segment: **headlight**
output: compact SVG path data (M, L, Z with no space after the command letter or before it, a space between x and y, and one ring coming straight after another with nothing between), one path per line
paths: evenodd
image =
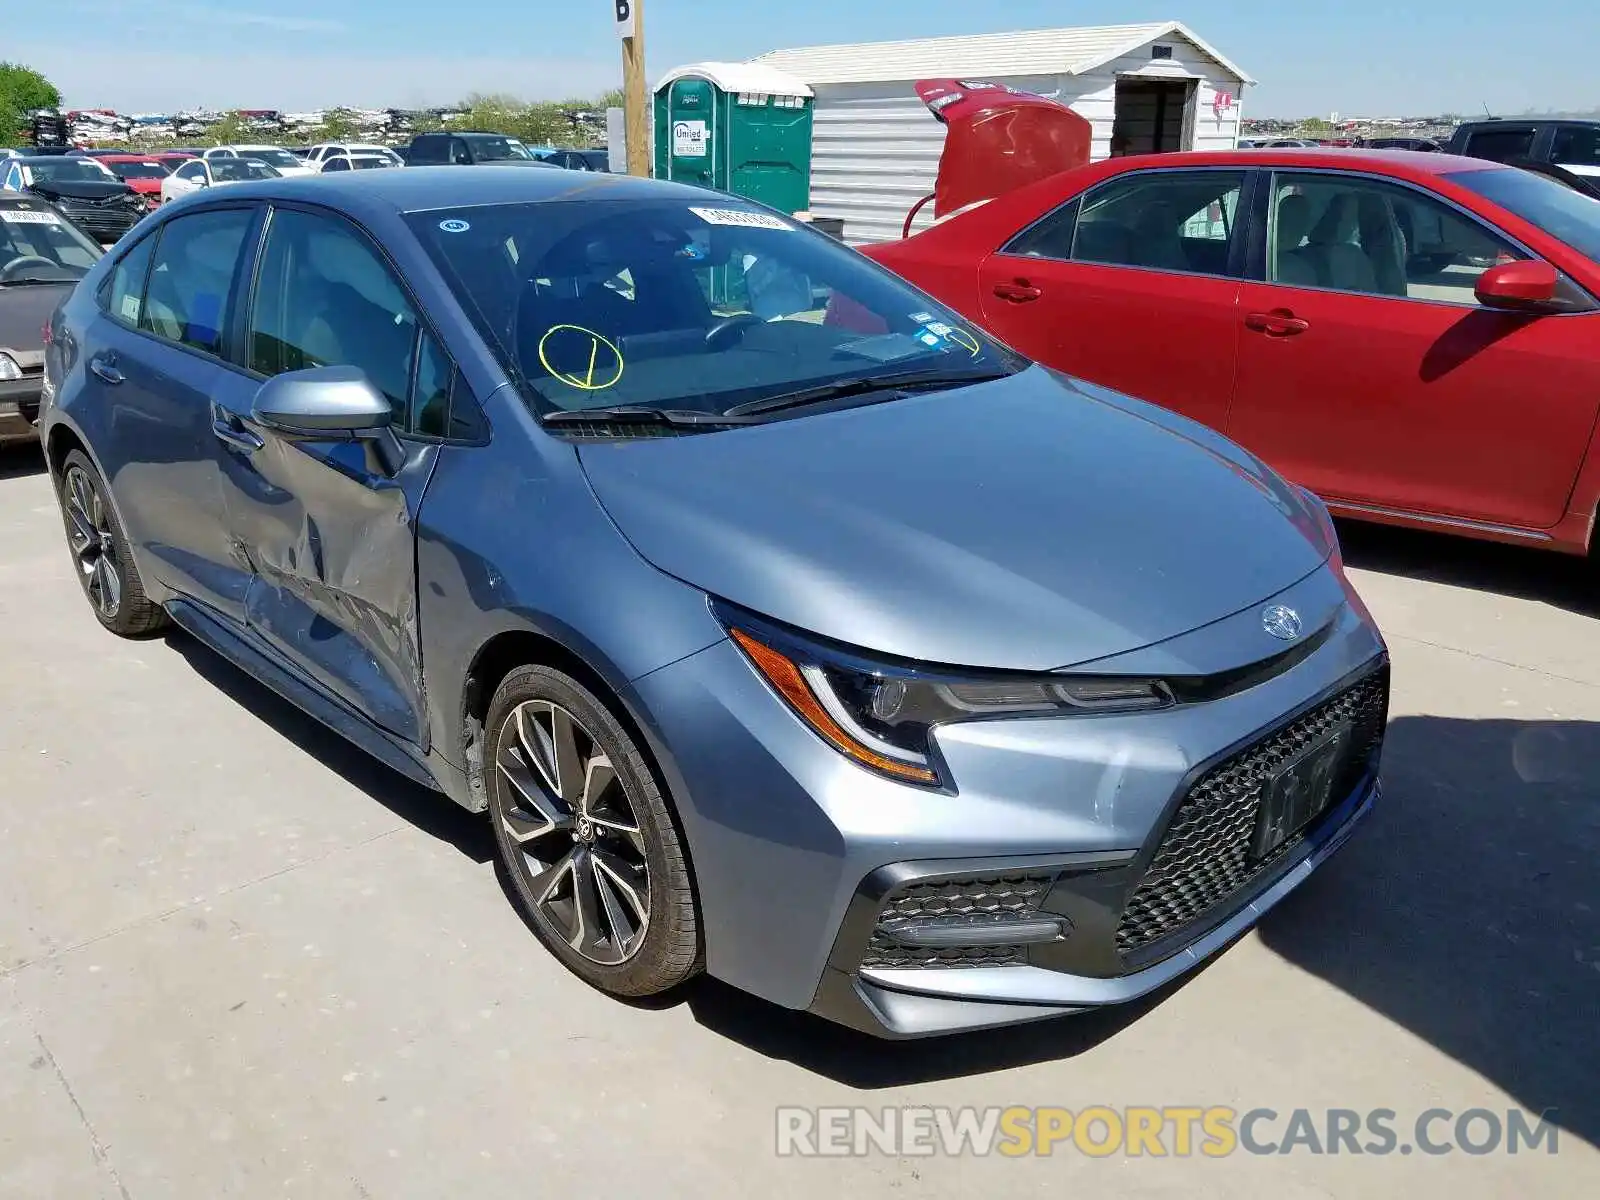
M0 381L15 381L21 379L23 374L19 365L9 354L0 353Z
M941 783L931 736L938 725L1003 716L1066 714L1087 715L1166 708L1177 701L1166 682L1148 678L987 672L957 673L868 660L846 649L827 646L721 604L717 613L756 670L818 736L858 764L897 780L935 787Z

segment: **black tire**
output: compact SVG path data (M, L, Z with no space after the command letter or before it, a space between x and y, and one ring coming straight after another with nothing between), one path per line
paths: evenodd
M546 666L515 668L498 687L487 716L484 776L497 849L519 911L551 952L576 976L616 997L637 998L666 993L699 973L702 963L698 909L681 839L665 796L638 745L607 706L577 680ZM557 761L555 722L570 720L573 750L564 760L583 771L582 799L574 799L574 787L564 787L534 760ZM578 887L588 888L590 912L601 919L584 922ZM601 762L614 773L608 782Z
M108 631L125 638L144 638L163 631L171 622L165 610L148 599L125 535L98 470L83 451L72 450L62 464L58 495L69 547L78 578L95 616Z

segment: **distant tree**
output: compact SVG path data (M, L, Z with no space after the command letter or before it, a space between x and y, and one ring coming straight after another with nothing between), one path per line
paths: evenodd
M9 62L0 62L0 134L9 142L15 142L28 125L28 114L37 109L60 107L61 93L43 74L22 64Z
M1321 118L1308 118L1301 123L1300 128L1307 132L1320 133L1332 131L1332 125L1328 120Z
M596 100L595 104L602 112L608 108L618 108L625 107L625 92L620 88L616 88L605 93Z
M325 114L319 134L319 141L338 142L351 141L359 136L360 131L349 113L343 110L332 110Z
M246 140L247 132L244 120L236 112L226 114L208 129L203 140L212 145L226 145L239 143Z

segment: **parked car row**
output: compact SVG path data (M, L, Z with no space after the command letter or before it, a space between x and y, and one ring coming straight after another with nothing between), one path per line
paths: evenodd
M12 245L0 285L56 289L40 358L6 354L32 386L68 549L92 614L113 635L144 636L176 624L392 767L488 818L514 903L561 964L616 997L658 995L704 970L770 1000L887 1036L922 1036L1052 1016L1147 996L1227 946L1340 847L1375 804L1388 704L1388 651L1344 571L1330 510L1579 552L1588 548L1599 500L1600 201L1535 171L1436 153L1290 148L1116 159L1056 174L860 255L788 216L723 193L621 176L574 190L515 138L455 132L416 138L410 165L531 165L545 170L372 171L358 147L322 157L321 174L373 171L365 181L294 179L248 153L187 160L161 184L201 192L243 169L251 178L152 215L104 258L36 195L7 197Z

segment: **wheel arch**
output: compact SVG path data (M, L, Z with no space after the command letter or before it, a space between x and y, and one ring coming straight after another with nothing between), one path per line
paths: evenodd
M468 785L475 810L484 811L488 808L484 756L486 732L484 724L495 693L508 674L522 666L546 666L568 675L590 690L611 712L634 741L655 778L675 826L691 881L698 896L698 884L693 844L684 820L684 784L668 751L615 679L558 638L537 629L524 627L497 632L480 647L468 667L462 692L462 735Z

